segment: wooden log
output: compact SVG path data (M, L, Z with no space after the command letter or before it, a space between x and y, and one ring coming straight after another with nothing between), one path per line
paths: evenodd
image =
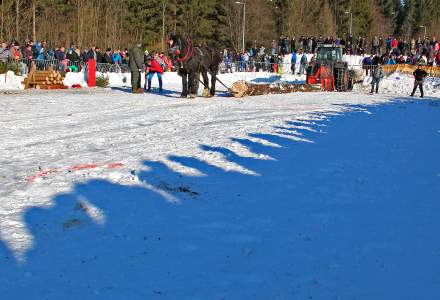
M42 70L44 71L35 71L34 73L35 75L48 76L53 75L53 71L46 71Z
M69 87L62 85L59 84L55 85L51 84L53 85L39 85L39 89L45 89L49 90L60 89L66 89Z
M28 81L49 81L54 80L49 77L35 77L33 78L28 78Z
M46 76L42 76L36 75L36 77L35 75L33 79L32 77L32 80L37 81L46 81L51 80L51 77Z
M26 83L33 84L47 84L45 83L49 84L52 82L48 80L30 80Z
M321 85L297 84L282 83L264 84L254 84L247 82L243 81L239 81L232 84L231 90L234 96L235 97L254 96L258 95L275 94L280 94L298 92L316 92L321 91Z

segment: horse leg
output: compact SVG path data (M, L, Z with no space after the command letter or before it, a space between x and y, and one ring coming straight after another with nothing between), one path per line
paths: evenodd
M206 71L203 71L202 74L203 79L204 87L203 97L210 97L209 84L209 79Z
M195 76L196 76L195 72L190 72L189 75L189 86L190 98L196 98L197 94L196 91Z
M212 72L211 75L211 84L210 95L213 96L215 95L216 90L217 72Z
M195 73L194 82L194 94L197 96L199 88L200 80L200 73L198 72Z
M187 74L182 74L182 89L181 98L186 98L188 95L188 81L187 76L188 78Z

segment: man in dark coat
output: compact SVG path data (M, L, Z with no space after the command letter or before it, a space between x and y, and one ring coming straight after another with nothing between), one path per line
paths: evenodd
M74 45L72 45L71 48L68 49L66 56L67 59L72 62L77 62L81 59L76 51L76 46Z
M113 64L114 62L112 56L112 52L110 48L107 48L105 53L103 57L103 63L108 64Z
M87 61L90 59L95 59L93 60L97 61L97 54L96 47L94 46L92 46L90 50L89 50L87 54L87 58L86 62Z
M99 63L103 63L103 55L100 48L98 47L96 47L96 62Z
M378 93L379 85L380 82L384 76L384 72L379 62L374 68L374 69L371 73L372 80L371 85L371 90L370 94L373 94L375 88L376 95Z
M421 64L418 64L418 68L415 70L413 74L415 79L413 91L412 90L411 96L415 96L414 95L417 89L418 86L422 95L419 97L423 98L424 97L423 86L424 78L428 75L426 71L421 68Z
M144 54L141 48L141 43L137 43L129 52L129 67L131 72L131 76L132 92L135 93L143 93L143 89L141 87L141 73L144 61Z
M371 66L373 63L373 57L371 56L366 56L362 61L362 66L363 68L366 72L366 76L370 75L369 74L370 69L371 71Z
M63 47L61 47L56 50L55 49L54 58L57 60L62 61L66 59L65 48Z

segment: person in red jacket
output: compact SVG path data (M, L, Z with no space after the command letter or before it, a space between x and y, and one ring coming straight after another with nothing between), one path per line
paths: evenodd
M392 49L398 48L399 41L398 43L398 41L395 37L392 41L391 45L392 47Z
M152 80L155 74L157 74L158 79L159 83L159 91L162 92L162 74L164 73L164 69L163 68L154 57L147 57L146 68L146 73L147 81L148 85L147 92L151 91L151 86Z

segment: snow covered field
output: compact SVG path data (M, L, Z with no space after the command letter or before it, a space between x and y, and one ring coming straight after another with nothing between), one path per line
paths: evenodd
M165 77L165 94L131 95L118 78L111 78L113 89L54 91L20 91L0 95L0 271L0 299L357 299L436 299L440 294L440 242L437 238L439 225L440 164L438 158L440 151L440 104L437 83L429 84L427 100L417 101L388 93L387 87L395 83L402 89L400 95L407 95L409 79L391 78L384 82L384 94L370 96L359 90L352 93L302 93L237 99L220 96L210 99L180 99L178 78L168 73ZM238 73L220 77L227 84L241 79L263 82L279 80L268 74ZM281 78L290 81L305 80L292 75Z

